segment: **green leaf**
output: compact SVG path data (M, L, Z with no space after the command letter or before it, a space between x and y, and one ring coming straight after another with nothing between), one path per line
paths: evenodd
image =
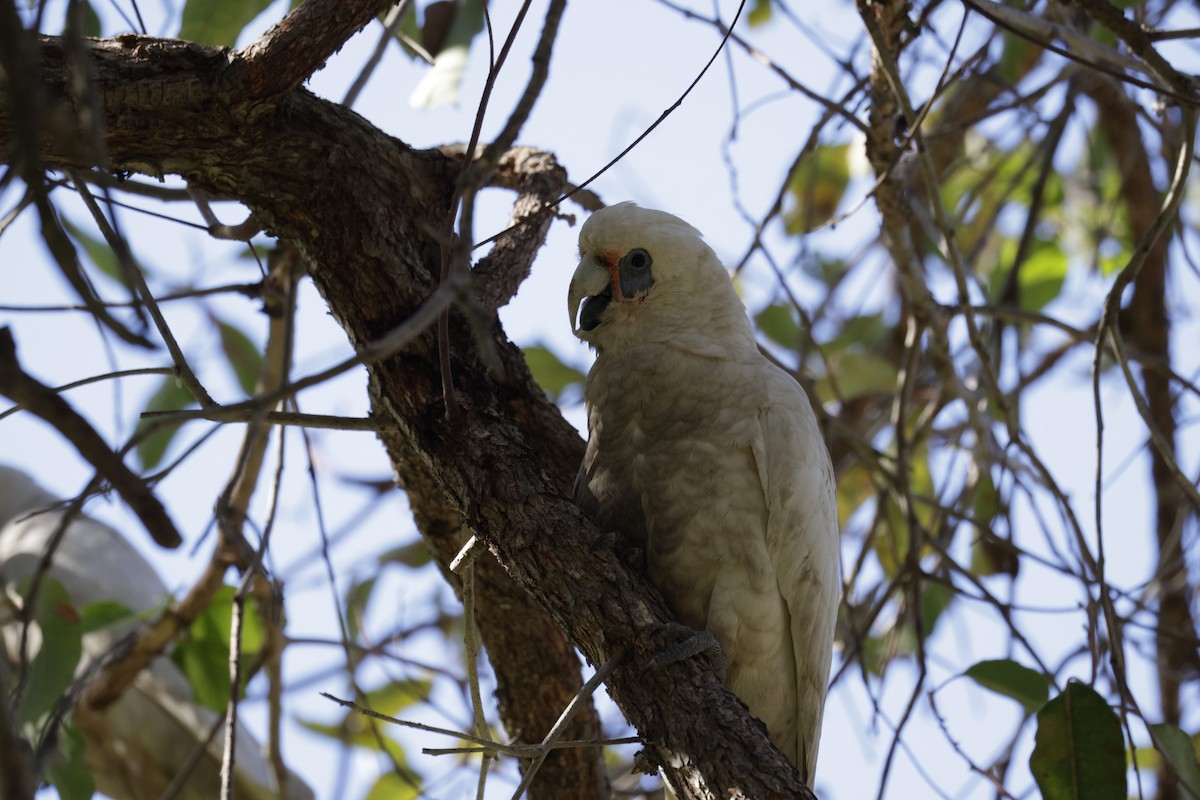
M985 469L980 471L973 489L974 494L972 503L974 524L981 528L987 528L996 515L999 507L999 496L990 472Z
M404 775L398 775L394 770L382 774L366 795L365 800L413 800L422 794L420 776L408 769Z
M1164 723L1150 725L1149 728L1157 749L1166 759L1178 777L1180 785L1196 800L1200 800L1200 763L1198 763L1196 744L1188 734L1176 726Z
M795 202L794 207L784 213L785 228L790 234L801 234L828 221L836 213L849 182L849 144L836 145L820 145L803 157L789 178L788 190Z
M410 48L405 40L406 38L415 42L419 42L421 38L421 29L417 19L416 4L412 2L407 9L399 25L396 29L395 35L400 42L404 50L410 57L415 58L419 57L417 53ZM386 11L379 15L381 22L387 15Z
M896 366L887 359L870 353L844 352L839 354L831 354L827 360L831 377L819 380L815 388L819 399L823 402L837 399L844 401L868 395L889 394L895 391L898 375Z
M770 0L754 0L754 4L747 16L748 23L753 27L757 27L765 24L770 20L772 13L771 4Z
M882 313L877 313L848 317L843 324L832 344L836 349L861 352L871 352L879 350L888 338L892 336L894 329L893 324L885 320Z
M428 678L397 680L375 689L366 692L366 701L363 705L379 713L394 717L406 708L428 700L432 687L432 680Z
M82 35L92 37L101 37L101 22L94 8L91 3L85 0L82 4L83 23L82 28ZM70 6L68 6L67 14L69 18L70 10ZM64 23L64 30L67 25Z
M80 621L82 632L85 634L106 628L134 617L134 612L122 603L109 600L100 600L85 606L80 612Z
M930 581L922 584L920 600L920 606L923 634L926 639L932 635L941 616L955 598L955 593L950 587L942 583Z
M1045 705L1038 713L1035 746L1030 758L1030 769L1045 800L1127 800L1126 763L1119 719L1103 698L1084 683L1072 680L1064 691Z
M558 402L564 392L570 388L582 385L587 377L580 371L564 363L549 349L538 344L522 348L527 365L535 380L553 402Z
M435 57L434 64L422 79L411 95L410 102L412 106L426 109L445 104L456 102L467 62L470 43L479 32L484 29L483 0L464 0L459 7L442 48Z
M247 396L253 395L259 379L263 357L259 349L247 334L228 323L214 319L218 328L223 351L225 354L241 388Z
M1096 245L1098 254L1096 265L1101 275L1105 277L1110 277L1116 274L1126 267L1132 259L1131 249L1115 238L1106 237Z
M351 583L346 593L345 604L347 631L350 640L354 641L358 639L362 624L365 619L370 600L377 583L377 577L372 577Z
M910 544L910 533L907 521L894 497L889 493L884 499L884 514L879 517L874 536L873 549L881 567L889 580L898 575L907 555Z
M1030 311L1038 311L1059 295L1067 273L1068 261L1065 253L1057 243L1039 239L1024 262L1019 265L1018 282L1020 302L1021 307Z
M1046 704L1049 694L1049 684L1042 674L1010 659L981 661L971 666L963 674L985 688L1013 699L1021 703L1027 713L1035 713Z
M378 557L379 564L396 563L413 568L419 568L431 562L431 556L428 545L422 538L409 544L399 546L385 552Z
M59 757L50 759L46 771L48 780L57 791L61 800L90 800L95 792L95 784L92 775L85 762L86 743L82 735L73 725L63 725L58 734L58 747Z
M1028 56L1028 51L1032 46L1022 37L1004 30L1001 35L1003 47L998 64L999 75L1008 85L1013 86L1022 76L1023 66Z
M225 709L230 697L229 666L233 601L236 591L232 586L221 586L210 604L189 627L187 637L178 643L172 653L172 659L185 674L193 688L197 702L218 713ZM265 638L263 623L252 598L246 598L242 623L241 651L242 675L242 693L249 678L247 667L261 651Z
M183 10L181 27L177 37L202 44L233 47L245 26L270 5L270 0L187 0Z
M754 322L759 332L775 343L790 350L794 350L800 345L801 329L794 310L789 303L776 303L766 307L755 315Z
M138 441L136 452L143 471L151 470L161 462L180 427L179 422L155 428L153 432ZM173 411L185 409L194 405L196 401L178 378L168 375L163 380L157 389L147 402L144 411ZM153 424L157 424L155 420L143 419L138 422L136 433Z
M17 721L23 726L35 723L56 707L73 681L76 668L82 656L82 628L79 614L62 584L48 576L44 576L34 602L33 617L40 629L42 637L41 647L30 663L29 678L17 710ZM23 597L28 590L27 585L22 591Z
M805 274L821 282L831 289L843 278L847 271L847 263L841 259L832 258L818 254L810 254L801 261L801 268Z
M340 723L330 724L301 719L297 720L300 725L316 734L330 738L336 741L376 752L386 751L391 759L403 765L407 762L406 754L402 745L383 733L389 724L382 720L374 721L380 732L378 736L372 729L372 720L354 710L349 710Z
M1010 543L990 533L985 532L972 542L969 570L973 575L984 577L1003 574L1015 578L1019 573L1020 563L1019 556Z
M64 227L85 252L91 262L98 268L101 273L124 286L128 285L119 261L116 255L107 242L97 238L72 223L64 217L62 221Z

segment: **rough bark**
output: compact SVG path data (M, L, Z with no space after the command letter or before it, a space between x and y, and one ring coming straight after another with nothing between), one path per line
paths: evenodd
M515 584L491 554L486 552L475 560L478 629L496 676L498 705L506 730L516 743L533 744L540 742L582 686L577 657L553 621L524 590ZM391 456L400 470L399 481L407 493L415 520L449 583L461 594L461 578L448 568L467 540L461 516L445 499L423 463L399 452ZM555 750L541 766L527 796L532 799L607 797L608 785L600 747ZM575 717L562 736L567 740L598 740L602 737L599 716L590 704Z
M445 419L435 337L427 330L394 356L367 365L373 414L391 427L381 436L400 476L422 471L445 503L487 544L510 578L526 590L594 664L627 647L633 655L608 681L612 696L651 745L651 759L671 762L668 771L694 797L812 798L788 760L771 746L766 733L701 659L686 660L649 673L641 668L655 653L669 613L650 586L612 554L589 546L597 531L570 500L566 487L578 464L580 439L533 383L519 350L508 341L497 323L484 327L500 367L490 371L479 357L473 327L457 312L450 323L451 363L461 420L453 427ZM354 347L362 349L406 320L436 289L441 250L432 232L441 230L458 169L442 153L415 150L375 129L354 113L295 88L271 103L237 85L238 55L222 50L138 37L88 43L87 50L96 83L102 89L106 167L156 175L178 173L204 190L241 199L273 233L297 246L311 264L312 277ZM83 133L68 105L62 41L44 38L41 49L47 108L60 135L42 135L41 156L49 166L92 167L94 160L71 144ZM0 142L10 143L16 115L7 102L0 112ZM546 649L544 641L530 640L528 647Z

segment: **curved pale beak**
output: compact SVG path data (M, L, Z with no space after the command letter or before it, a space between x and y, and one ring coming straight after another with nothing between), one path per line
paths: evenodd
M580 338L585 338L587 331L581 332L579 327L580 305L587 298L598 295L612 287L613 276L592 258L584 257L580 262L571 280L568 296L568 309L573 333Z

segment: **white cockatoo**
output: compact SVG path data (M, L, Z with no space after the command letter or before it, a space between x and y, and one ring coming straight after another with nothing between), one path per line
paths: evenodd
M580 230L580 261L569 287L569 308L574 332L598 353L585 385L589 439L576 486L576 501L607 531L623 535L644 553L647 573L681 622L715 637L724 654L727 685L767 727L773 741L811 785L815 770L840 587L836 490L830 459L807 396L796 380L759 353L750 321L725 268L695 228L671 214L623 203L595 212Z
M218 720L216 713L195 703L189 681L169 658L160 655L112 705L87 720L77 720L86 743L85 760L99 791L118 800L159 798ZM139 617L84 635L78 675L144 624L141 620L164 609L171 596L153 567L114 528L80 514L69 523L47 573L65 589L76 611L100 600L119 602ZM10 677L17 668L23 628L15 609L16 589L24 578L34 573L63 515L62 503L20 470L0 465L0 658L7 660ZM235 795L256 800L285 797L291 800L308 800L313 794L300 778L291 773L285 792L278 792L270 766L247 729L239 726L235 759ZM224 733L220 728L176 796L185 800L210 800L220 795L219 779ZM31 661L41 643L36 628L27 639Z

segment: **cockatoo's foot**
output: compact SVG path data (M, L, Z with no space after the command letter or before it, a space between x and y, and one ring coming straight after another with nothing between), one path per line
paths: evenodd
M720 643L710 631L699 631L677 622L673 622L663 626L661 636L669 641L664 649L651 659L645 666L645 670L656 670L685 659L709 652L712 664L722 682L726 679L727 665Z
M602 532L590 545L591 552L598 552L602 550L611 550L629 567L644 574L645 570L645 554L643 550L630 542L628 538L615 531Z

